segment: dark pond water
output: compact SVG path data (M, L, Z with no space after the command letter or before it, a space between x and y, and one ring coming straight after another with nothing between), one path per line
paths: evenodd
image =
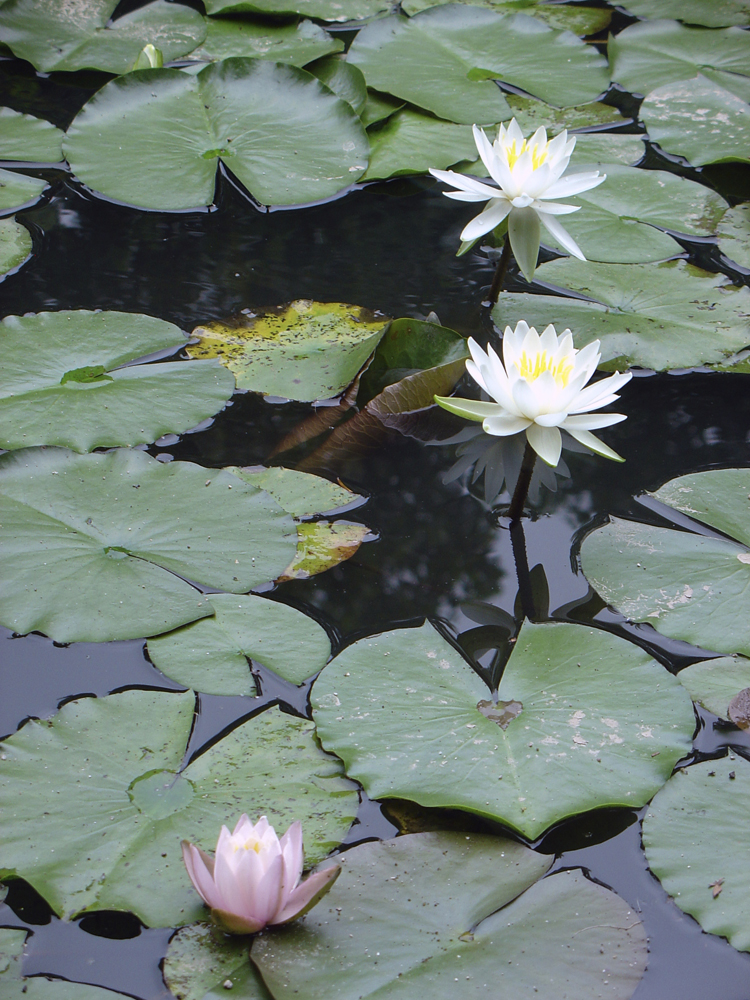
M493 267L478 254L455 259L458 233L473 210L445 200L431 182L422 179L374 185L329 203L294 211L259 212L225 177L220 180L216 210L166 215L133 210L93 197L58 170L47 172L52 187L42 202L19 216L34 234L35 257L0 287L3 314L70 308L135 310L173 321L186 330L241 309L304 297L356 303L395 315L423 317L434 309L444 325L480 335L488 327L479 305ZM396 437L380 450L345 461L334 470L347 485L370 496L367 504L347 517L365 522L377 536L348 562L312 580L281 585L274 596L315 616L331 631L338 649L358 637L427 616L441 621L459 643L477 625L461 611L463 602L477 599L512 611L517 587L507 524L460 483L443 481L455 459L454 448ZM572 474L553 495L543 490L536 517L525 525L529 566L542 563L548 584L548 606L534 608L537 619L592 621L646 646L672 670L703 657L694 648L664 640L651 629L628 627L592 594L576 566L581 537L609 513L659 519L636 499L674 476L715 467L750 465L750 398L745 377L697 373L656 376L645 373L628 386L619 405L630 419L608 432L607 440L627 459L623 466L576 454L567 459ZM643 917L652 948L649 967L636 1000L749 1000L750 958L709 934L677 909L645 866L637 814L621 810L585 815L548 833L537 849L557 855L556 868L581 867L623 896ZM69 924L52 917L45 903L22 883L14 883L0 913L0 924L33 930L25 973L46 973L105 986L148 1000L168 995L159 970L171 931L145 929L125 914L95 914ZM0 734L12 733L28 717L48 717L67 699L133 687L176 688L146 661L143 641L58 646L41 636L15 637L0 629ZM269 404L238 394L207 430L160 442L150 453L213 466L259 464L307 409L295 404ZM102 78L78 74L69 79L40 79L20 63L0 62L0 103L66 123ZM307 692L264 675L259 699L202 697L190 754L242 719L277 699L290 711L307 712ZM739 753L750 757L750 737L701 712L694 751L700 757ZM399 827L378 804L365 800L346 843L394 834ZM749 170L736 167L703 174L733 199L750 197ZM711 260L703 247L695 259Z

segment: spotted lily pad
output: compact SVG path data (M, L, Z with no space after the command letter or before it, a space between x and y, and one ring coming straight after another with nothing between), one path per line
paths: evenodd
M108 82L84 107L68 129L64 148L72 169L84 183L106 196L135 206L164 210L188 209L212 203L217 165L220 159L258 201L271 206L315 201L333 195L358 179L367 167L368 146L363 127L350 105L335 96L308 72L262 59L232 58L208 65L195 75L172 69L140 70Z
M750 3L746 0L626 0L622 5L629 13L639 17L679 19L686 23L711 27L719 27L750 24Z
M45 162L57 162L63 159L62 148L63 132L47 121L3 107L0 111L0 159Z
M750 270L750 204L742 204L730 209L724 216L718 228L718 245L722 253L734 263L745 269Z
M364 308L340 303L320 303L309 300L298 300L287 305L259 312L247 311L228 321L216 321L197 327L193 332L201 341L187 351L192 358L219 358L235 375L238 387L277 396L306 401L333 397L341 393L352 380L379 342L388 322L387 318Z
M12 218L7 219L0 219L0 276L19 267L29 258L32 248L32 241L30 231Z
M738 719L744 720L741 728L747 728L747 704L750 691L750 660L742 656L728 656L697 662L679 672L678 679L688 691L692 699L714 714L727 721L732 721L739 725Z
M553 28L568 31L581 35L594 34L604 29L611 21L611 11L577 4L548 3L543 0L478 0L462 0L473 5L487 8L502 14L521 11L538 19ZM455 0L402 0L401 8L404 13L411 16L429 8L452 2Z
M204 19L198 12L182 4L156 0L108 23L117 5L117 0L89 0L74 4L50 4L44 0L8 0L0 10L0 40L10 47L16 56L27 60L41 71L96 69L111 73L127 73L146 44L152 44L162 52L165 62L188 53L204 40L206 32Z
M206 9L209 14L249 13L264 14L298 14L332 22L354 20L371 17L390 9L392 5L391 0L206 0Z
M83 453L97 448L153 442L167 432L185 432L218 412L232 395L235 383L230 373L215 361L131 365L131 361L159 351L177 351L187 340L175 325L140 313L65 311L6 317L0 325L0 350L4 359L0 375L0 449L14 449L37 445L61 445Z
M559 324L561 316L571 328L578 348L595 339L601 340L603 367L611 369L634 365L663 370L723 361L750 343L750 289L733 287L726 276L708 273L681 260L656 265L592 263L568 258L545 263L536 270L535 281L569 290L589 300L522 293L502 293L492 315L498 326L513 325L522 317L541 330L549 323Z
M750 952L750 919L746 901L750 892L750 868L747 863L750 845L747 817L750 806L750 764L744 758L732 756L719 760L707 760L679 771L654 798L643 824L643 844L650 868L679 908L695 918L705 932L726 937L735 949Z
M346 58L361 69L370 87L395 95L448 120L464 124L497 122L511 117L510 108L493 80L502 79L555 106L572 106L595 100L608 87L609 79L602 56L568 32L558 32L523 14L503 16L479 7L453 4L431 8L409 19L399 15L371 22L356 36Z
M548 1000L565 996L630 998L644 972L648 954L643 926L624 900L572 870L539 880L549 861L504 838L443 832L412 834L384 843L363 843L336 859L344 869L329 895L301 921L290 925L279 933L261 935L253 942L251 956L276 1000L287 1000L303 994L311 1000L324 1000L334 994L343 1000L396 993L408 1000L428 995L439 1000L491 993L501 996L533 996Z
M0 624L19 632L41 631L57 641L105 641L154 635L214 613L207 599L185 581L190 580L233 593L243 593L281 574L297 550L294 522L268 494L223 471L208 470L186 462L161 463L138 450L121 449L107 454L77 455L63 448L12 451L0 458L0 558L4 568L0 584Z
M667 153L682 156L695 166L721 162L750 162L750 103L714 82L699 75L695 79L667 84L649 93L641 106L640 113L652 141L656 143Z
M490 694L478 675L432 626L398 630L355 642L336 657L316 680L312 693L314 715L322 745L342 758L349 775L362 783L370 798L405 798L425 806L462 809L497 820L532 840L561 819L593 808L617 805L639 807L664 783L676 761L688 751L694 726L692 705L684 689L668 672L637 647L601 631L566 624L536 625L524 624L503 676L497 698L522 703L522 711L503 728L477 708ZM643 690L649 690L648 703L644 705Z
M617 518L585 538L581 552L584 573L603 598L633 621L646 621L663 634L717 652L750 654L750 621L747 614L747 590L750 579L750 470L726 468L672 479L653 495L660 501L730 537L723 538L642 524Z
M343 49L343 43L333 37L321 27L308 20L297 23L277 25L256 23L244 20L207 18L207 36L203 44L190 53L190 60L215 61L232 57L248 57L265 59L297 66L303 66L311 61Z
M31 204L37 200L47 185L46 180L11 171L0 169L0 212L14 211L20 208Z
M322 669L330 655L330 643L327 633L314 619L286 605L260 597L217 594L208 598L215 615L149 641L147 646L149 657L156 667L173 680L195 690L215 695L255 695L256 687L248 662L250 658L271 669L285 679L298 684Z
M171 993L179 1000L219 1000L231 986L233 996L246 1000L273 1000L254 965L248 959L248 938L227 936L215 925L208 923L197 923L182 928L171 938L168 951L163 963L164 979Z
M176 926L199 919L206 912L185 871L180 854L181 838L212 851L222 824L241 813L265 814L282 831L295 819L302 820L308 864L322 858L344 837L358 806L355 787L342 776L340 764L317 748L311 723L270 709L238 727L184 767L184 758L196 708L194 692L130 691L99 699L85 698L66 704L50 721L29 723L4 743L0 766L0 798L4 819L3 845L0 849L0 874L23 877L65 918L90 910L130 910L149 926Z

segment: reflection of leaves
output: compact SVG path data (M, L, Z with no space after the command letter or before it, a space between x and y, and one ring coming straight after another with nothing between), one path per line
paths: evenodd
M428 369L466 358L469 354L466 339L457 333L434 322L400 318L391 322L379 344L369 365L363 375L360 393L358 397L360 405L370 400L388 386L405 378Z

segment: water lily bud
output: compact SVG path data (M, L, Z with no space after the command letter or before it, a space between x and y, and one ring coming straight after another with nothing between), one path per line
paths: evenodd
M300 821L294 822L280 840L264 815L254 826L243 813L231 834L226 826L222 826L213 858L187 840L182 842L183 860L193 884L210 910L212 919L229 934L253 934L265 927L287 923L303 915L327 893L340 872L340 867L334 866L312 874L302 882L303 858L302 831Z

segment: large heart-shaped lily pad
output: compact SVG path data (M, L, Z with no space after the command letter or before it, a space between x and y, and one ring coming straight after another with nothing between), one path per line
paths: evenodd
M750 24L750 3L746 0L626 0L622 5L630 13L639 17L679 19L687 23L712 27L720 27Z
M643 973L648 955L643 925L622 899L571 870L538 880L549 862L507 839L457 833L420 833L383 843L364 843L341 855L342 873L328 896L301 921L255 940L250 954L276 1000L288 1000L301 995L316 1000L398 995L410 1000L428 995L436 1000L486 996L532 996L552 1000L561 996L630 998Z
M588 260L615 263L643 263L666 259L682 252L682 247L661 229L667 229L699 237L713 235L728 205L722 197L705 186L663 171L645 170L608 163L604 168L608 179L600 186L568 200L583 207L564 222L566 228L578 243ZM558 246L555 240L545 236L543 241Z
M602 367L622 369L623 365L638 365L659 370L687 367L722 361L750 343L750 288L734 288L725 276L708 273L681 260L657 265L591 263L570 258L548 262L537 269L534 280L575 292L589 300L522 293L502 293L491 315L501 329L523 318L541 330L549 323L570 325L578 348L598 338L601 342Z
M579 4L549 3L543 0L507 0L462 0L462 2L489 9L502 14L511 14L521 10L553 28L570 31L580 35L592 34L602 30L609 24L612 15L609 10L590 7ZM402 0L401 8L404 13L412 16L426 9L455 1L456 0Z
M312 693L315 719L323 746L341 756L349 775L362 783L370 798L402 797L426 806L463 809L498 820L532 840L561 819L598 807L620 805L638 808L664 783L676 761L688 751L694 726L692 703L677 681L641 649L601 631L566 624L526 625L522 629L504 673L496 706L478 675L432 626L394 631L354 643L331 662L316 681Z
M167 432L182 433L206 419L222 408L235 390L232 374L215 362L194 362L129 365L132 360L160 351L182 347L187 341L179 329L171 323L137 313L78 311L8 316L0 325L0 350L4 359L0 376L0 448L14 449L37 445L61 445L83 453L97 448L153 442Z
M24 877L47 901L56 913L67 918L92 909L132 910L146 925L175 926L199 919L205 912L181 862L180 839L186 839L212 851L222 823L232 824L241 813L265 814L281 833L294 819L302 820L308 863L322 858L344 837L358 806L356 788L342 776L340 764L317 748L311 723L271 709L244 723L186 766L182 764L193 723L195 694L130 691L100 699L87 698L68 703L50 721L29 723L4 743L0 766L0 799L5 825L0 857L0 874Z
M297 23L279 25L255 23L241 20L208 18L206 38L202 45L189 54L191 60L215 61L233 57L247 57L267 59L296 66L303 66L311 61L343 49L343 43L333 37L320 26L308 20Z
M750 721L748 717L750 686L750 659L742 656L726 656L694 663L680 671L677 676L694 701L726 721L732 721L746 729Z
M296 553L296 533L293 521L269 495L226 472L207 469L185 462L161 463L140 451L124 449L105 454L77 455L63 448L13 451L0 458L0 558L4 567L0 587L0 623L18 632L41 631L57 641L103 641L154 635L214 613L208 601L184 580L240 594L279 575Z
M641 106L640 114L652 141L656 143L667 153L682 156L695 166L721 162L750 162L750 103L708 79L698 75L695 79L668 84L649 93Z
M603 57L570 33L555 31L523 14L502 16L484 8L454 4L432 8L410 19L397 15L372 22L357 35L346 58L362 70L369 86L404 99L441 117L464 124L496 122L511 117L510 109L493 80L500 79L528 91L532 95L557 106L571 106L595 100L610 84Z
M374 16L392 8L391 0L206 0L206 9L209 14L251 13L262 14L299 14L327 21L341 21L356 20Z
M646 94L669 83L691 80L700 72L707 78L731 91L735 83L744 90L750 86L750 80L737 79L737 75L750 76L750 35L739 27L732 27L721 30L687 27L671 20L649 21L632 25L611 38L608 45L613 80L631 92Z
M462 160L473 160L478 155L470 126L443 121L410 109L403 109L393 115L379 128L368 132L371 146L370 164L362 180L382 179L403 174L426 173L430 167L446 168Z
M47 185L46 180L7 170L0 169L0 212L14 211L30 204L37 200Z
M20 266L29 258L32 248L32 239L28 230L14 219L0 219L0 276Z
M352 380L377 345L389 320L362 307L339 303L321 303L308 300L298 300L287 305L267 310L247 311L228 321L214 321L198 327L192 333L201 340L187 351L192 358L219 358L235 375L238 387L277 396L306 401L333 397L341 393Z
M165 60L175 59L188 53L204 40L206 32L204 18L195 10L182 4L156 0L108 23L117 5L117 0L88 0L84 3L50 5L46 0L10 0L0 8L0 40L9 46L16 55L31 62L37 69L47 72L58 70L98 69L111 73L126 73L133 65L144 45L151 43L161 51Z
M747 819L750 808L750 764L744 758L732 756L719 760L707 760L684 769L675 775L655 797L643 824L643 844L650 867L679 908L693 916L706 932L723 936L739 951L750 951L750 915L746 904L750 888L750 829Z
M149 657L156 667L172 679L195 690L216 695L255 695L256 687L248 662L249 657L297 685L323 668L330 654L330 641L326 632L315 620L289 606L260 597L217 594L208 598L215 615L150 641L147 646Z
M17 160L47 162L57 162L63 159L62 146L63 132L47 121L3 107L0 111L0 160Z
M126 1000L125 995L99 987L36 975L31 977L24 977L22 970L25 942L29 931L24 928L0 928L0 1000L118 1000Z
M731 537L714 537L614 518L604 527L591 533L584 541L581 551L584 574L604 599L633 621L647 622L663 634L714 651L728 653L740 652L750 655L750 623L747 596L750 579L750 469L729 469L699 473L672 480L655 493L655 498Z
M750 204L742 204L730 209L724 216L718 228L718 242L719 248L724 255L741 267L750 270Z
M339 99L310 74L294 67L257 59L227 59L208 66L195 75L172 69L141 70L110 81L87 103L70 126L65 141L65 153L78 178L106 196L144 208L179 210L210 204L213 200L217 163L220 159L259 202L273 206L315 201L334 194L358 179L367 166L368 146L363 126L349 104Z

